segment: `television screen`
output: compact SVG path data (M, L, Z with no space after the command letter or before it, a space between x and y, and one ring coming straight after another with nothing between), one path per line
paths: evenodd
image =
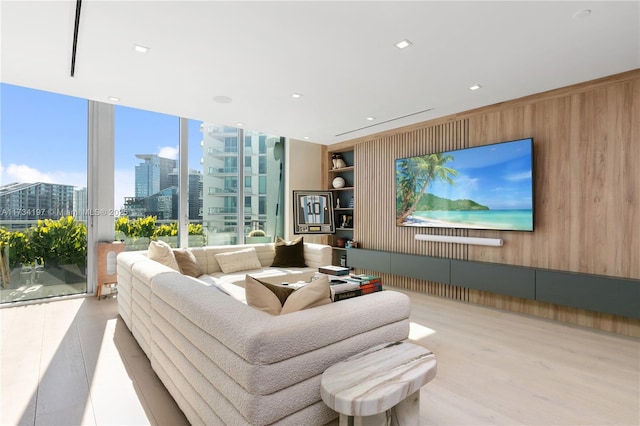
M533 138L519 140L406 158L397 159L395 166L396 202L396 225L406 227L427 227L533 231Z

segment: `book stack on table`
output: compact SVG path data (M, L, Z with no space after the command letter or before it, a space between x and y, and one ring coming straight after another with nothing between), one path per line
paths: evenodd
M330 265L326 265L328 266L322 266L318 268L318 272L329 275L342 276L348 275L349 273L349 268L338 266Z
M329 282L331 290L331 297L334 302L371 293L383 290L382 289L382 282L380 277L362 274L357 275L353 275L336 277L332 277Z

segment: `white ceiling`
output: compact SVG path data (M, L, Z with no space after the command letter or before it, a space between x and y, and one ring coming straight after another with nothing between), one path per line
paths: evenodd
M119 97L122 105L234 126L241 121L245 128L325 144L329 144L629 70L640 68L640 1L536 1L532 2L388 1L285 1L82 1L75 77L69 77L76 1L1 1L1 81L110 103L109 96ZM414 45L399 51L393 44L407 37ZM136 53L133 49L135 43L151 48L147 54ZM213 101L214 96L229 96L233 102L224 104ZM574 14L586 8L593 12L585 18L574 18ZM475 83L483 87L475 92L467 89ZM304 95L297 100L290 96L294 91Z

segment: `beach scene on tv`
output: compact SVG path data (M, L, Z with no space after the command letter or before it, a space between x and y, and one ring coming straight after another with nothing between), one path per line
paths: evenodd
M398 226L483 229L522 231L533 231L532 139L520 140L407 158L397 159L395 164L396 188L396 222Z

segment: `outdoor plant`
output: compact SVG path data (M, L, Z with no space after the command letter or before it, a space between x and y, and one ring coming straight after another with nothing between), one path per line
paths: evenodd
M121 216L116 219L115 224L115 232L121 232L124 236L131 237L133 236L134 229L133 223L130 221L128 216Z
M26 233L18 231L11 232L4 229L0 229L0 251L4 251L8 246L9 260L9 265L11 269L19 266L22 264L29 264L35 261L35 257L36 257L31 248Z
M155 229L154 236L154 237L169 236L177 236L178 234L178 226L177 222L173 222L169 224L163 224L159 226Z
M153 238L156 228L156 224L157 216L148 216L146 217L137 219L133 224L134 228L135 236L142 237Z
M201 224L193 223L189 223L188 226L188 235L204 235L204 231L203 228Z
M132 220L125 216L120 216L115 223L115 231L123 234L124 236L135 239L143 237L154 239L159 237L178 236L178 222L173 222L156 226L156 216L149 216ZM188 235L204 235L202 224L188 223Z
M266 236L266 235L265 231L257 229L256 230L252 230L248 235L250 237L261 237Z
M44 260L45 265L55 265L74 264L78 266L80 270L84 270L86 263L86 257L87 253L86 248L87 230L84 224L76 221L72 216L66 216L57 220L47 219L38 221L36 226L32 227L27 230L29 245L34 256L31 260L39 259Z

